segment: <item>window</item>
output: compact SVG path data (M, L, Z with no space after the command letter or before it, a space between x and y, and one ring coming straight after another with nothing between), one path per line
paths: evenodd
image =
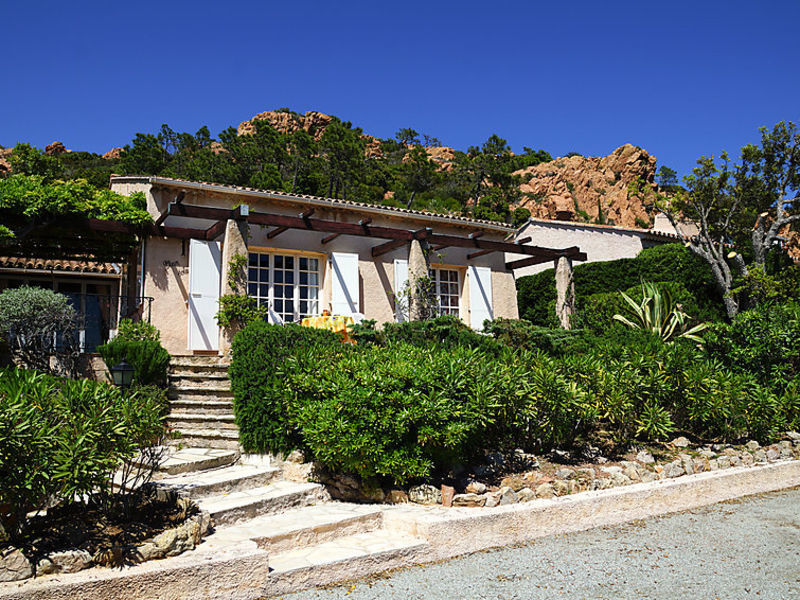
M284 321L289 322L318 314L320 281L319 272L319 259L311 257L250 252L248 272L248 294L256 300L259 306L270 306Z
M430 270L430 276L433 282L436 295L438 315L452 315L459 316L459 303L460 297L459 272L456 270L435 268Z

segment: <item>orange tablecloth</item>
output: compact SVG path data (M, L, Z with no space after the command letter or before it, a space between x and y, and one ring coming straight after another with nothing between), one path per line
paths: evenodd
M348 330L354 323L353 317L347 316L338 316L323 316L309 317L302 319L301 324L302 326L322 329L326 329L330 331L341 333L346 343L355 343L349 336Z

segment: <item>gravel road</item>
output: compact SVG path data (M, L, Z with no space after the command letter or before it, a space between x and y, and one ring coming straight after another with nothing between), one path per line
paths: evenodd
M781 600L800 599L800 487L634 523L544 538L522 546L487 551L442 563L398 571L385 578L368 580L324 590L313 590L285 596L286 600L329 600L343 598L348 600L397 599L409 600L582 599L636 600L647 599L715 599L728 600L745 599Z

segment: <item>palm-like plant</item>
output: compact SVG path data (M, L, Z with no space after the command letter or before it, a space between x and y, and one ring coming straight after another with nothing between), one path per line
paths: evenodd
M685 338L700 344L704 341L697 334L706 329L707 325L703 322L690 328L690 318L675 301L667 289L660 289L652 283L642 282L642 301L638 303L625 293L620 293L628 305L631 319L616 313L613 318L632 328L648 331L667 341L677 338Z

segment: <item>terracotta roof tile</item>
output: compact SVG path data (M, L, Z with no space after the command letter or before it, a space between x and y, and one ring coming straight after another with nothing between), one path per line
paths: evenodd
M77 273L89 273L117 275L122 271L118 264L102 262L87 259L83 260L32 258L5 256L0 256L0 268L8 268L24 270L32 270L53 271Z

